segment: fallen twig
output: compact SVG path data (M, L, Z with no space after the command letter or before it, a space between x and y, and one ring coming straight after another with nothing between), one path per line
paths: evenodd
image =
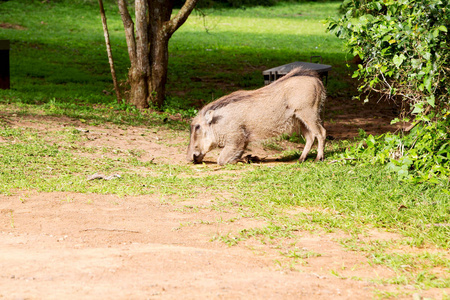
M115 229L99 228L88 228L86 229L80 230L80 232L87 231L114 231L123 232L138 233L142 233L138 231L137 231L122 229Z
M91 175L87 177L88 182L89 181L91 180L102 179L107 180L111 180L115 178L120 178L122 177L118 174L115 174L108 176L101 174L98 173Z

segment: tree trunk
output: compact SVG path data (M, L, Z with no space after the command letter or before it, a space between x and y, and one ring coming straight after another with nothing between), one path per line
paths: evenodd
M130 93L130 97L128 100L129 104L133 105L138 108L149 108L149 93L148 80L149 76L144 73L142 73L139 69L135 67L131 67L128 74L128 81L131 87Z
M162 107L165 97L165 87L167 79L168 59L168 47L169 39L172 34L168 30L167 22L170 21L173 7L173 1L167 1L163 2L158 0L148 0L149 4L149 14L154 17L149 19L149 33L151 46L150 51L151 76L150 85L152 93L151 94L151 102L157 107Z
M125 30L131 66L129 70L129 82L131 87L129 103L139 108L148 108L150 104L156 107L161 108L164 102L166 92L165 87L167 79L168 59L168 48L169 40L173 33L184 23L196 4L198 0L187 0L176 16L172 20L171 17L174 0L135 0L136 30L136 36L134 36L134 24L128 12L125 0L118 0L118 4Z
M151 90L152 92L150 96L151 102L157 107L162 107L165 99L166 90L165 86L167 81L168 59L168 39L160 38L152 44L154 45L151 52L152 61L151 68Z

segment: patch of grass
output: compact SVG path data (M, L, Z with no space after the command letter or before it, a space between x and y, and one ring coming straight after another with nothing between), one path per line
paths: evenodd
M263 196L266 203L271 203L281 206L296 206L329 208L340 213L330 217L327 222L329 227L347 228L351 231L356 230L365 224L374 224L375 226L397 231L412 237L417 244L423 243L425 240L446 248L450 246L449 234L450 228L444 225L450 223L449 215L450 201L445 191L448 187L448 183L438 187L400 183L396 179L390 178L382 167L366 166L347 167L342 165L316 164L308 162L300 165L281 165L270 169L262 168L255 168L244 177L238 186L244 202L251 206ZM349 220L353 225L346 224ZM335 222L336 216L339 220Z
M214 236L211 240L212 241L220 241L228 245L229 246L233 246L237 245L240 240L239 239L239 238L233 236L232 237L230 233L226 234L219 234Z
M263 145L264 149L269 150L282 151L283 149L283 147L282 146L278 144L276 140L267 140L269 141L264 141L262 145Z
M73 143L80 138L78 133L72 130L54 131L46 135L36 131L19 129L3 126L0 130L0 136L7 141L0 145L0 164L11 168L0 170L0 193L8 194L16 190L60 191L130 194L157 193L163 195L177 195L185 197L195 192L184 186L192 183L196 179L179 181L177 177L180 173L191 173L189 168L185 167L168 165L164 166L157 166L150 162L143 162L138 160L139 151L132 151L125 156L117 151L112 158L99 158L85 157L83 153L91 153L92 149L72 147ZM120 178L109 182L101 181L88 181L87 176L95 173L111 174L116 173L124 174ZM56 138L58 139L58 143L51 142ZM182 186L174 189L174 184Z
M374 240L367 242L362 241L356 238L342 239L341 244L348 250L365 252L370 265L381 265L389 268L396 274L394 277L375 280L375 282L387 284L408 285L413 285L420 289L437 288L446 288L450 287L450 260L448 253L434 250L433 252L427 251L416 253L410 253L404 250L404 245L405 241L399 240L392 240L386 241Z
M396 291L385 291L377 289L376 288L373 292L375 297L378 299L388 299L397 298L402 296L406 296L412 294L412 292Z
M301 154L300 153L299 151L290 149L290 150L283 151L280 158L279 157L279 161L292 161L297 160L299 159ZM308 155L312 155L313 153L314 152L310 152L312 153Z
M297 259L307 259L313 257L318 257L322 256L322 254L312 251L304 249L295 248L290 250L282 252L281 253L281 254L287 257Z
M282 139L280 140L285 140L294 143L301 144L305 144L306 142L303 136L298 134L299 133L294 133L290 135L286 134L282 134L280 138Z

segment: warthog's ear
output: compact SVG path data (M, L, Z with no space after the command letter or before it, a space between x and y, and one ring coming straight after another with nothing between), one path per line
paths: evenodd
M205 114L205 119L207 124L210 125L213 123L214 115L214 110L208 110Z

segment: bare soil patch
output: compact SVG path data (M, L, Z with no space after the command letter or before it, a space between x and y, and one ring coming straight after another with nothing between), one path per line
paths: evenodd
M18 24L4 23L0 23L0 28L9 29L22 30L26 30L27 28L23 26Z
M369 299L379 291L390 292L401 298L410 299L412 294L419 292L422 296L440 298L443 290L416 291L413 287L402 287L377 283L372 280L396 276L393 271L383 266L370 265L363 253L347 251L337 242L346 235L338 233L320 233L298 232L295 239L263 244L256 239L249 239L230 247L216 237L266 225L264 220L243 217L231 207L220 211L212 208L217 195L203 194L187 201L165 201L155 194L136 197L125 196L52 192L19 191L9 196L0 194L0 298L11 299L205 299ZM1 117L12 126L33 128L40 132L65 128L79 128L86 137L80 143L83 147L106 148L126 156L132 151L143 152L139 159L161 163L185 164L184 155L187 142L187 133L148 129L143 127L130 127L125 130L113 125L89 126L69 118L33 116L18 116L3 112ZM349 138L357 136L359 127L370 133L380 133L388 128L386 118L390 118L384 108L372 107L366 111L351 108L352 102L341 102L336 105L345 115L333 113L332 109L327 109L325 126L334 138ZM295 263L279 253L293 245L302 251L320 254ZM363 239L395 240L402 237L385 232L375 231ZM252 155L273 157L278 153L253 146ZM213 154L206 160L212 164L215 159ZM83 155L109 155L107 150L101 154L97 153Z

